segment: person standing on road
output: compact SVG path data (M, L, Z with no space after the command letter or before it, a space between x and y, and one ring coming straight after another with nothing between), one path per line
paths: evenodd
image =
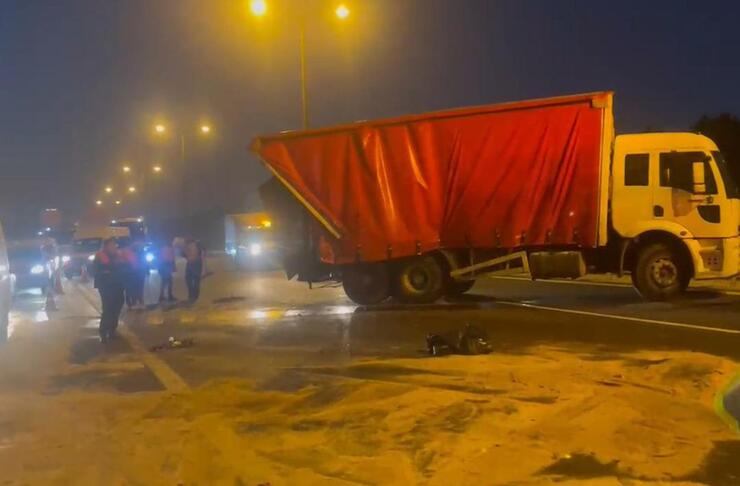
M144 294L146 283L146 279L149 272L149 266L146 260L146 252L143 243L139 242L136 242L133 248L135 256L134 279L134 286L135 294L134 299L136 308L140 310L144 310Z
M173 302L177 300L173 294L173 275L176 269L175 250L170 244L164 243L161 248L158 263L158 271L160 278L160 294L159 301L160 303L165 301L165 289L167 292L167 300Z
M132 310L136 303L137 290L136 279L137 256L130 244L120 250L123 267L123 278L125 294L125 302L129 310Z
M199 298L200 292L200 285L204 270L205 256L205 251L201 244L196 240L191 240L186 243L184 252L186 260L186 266L185 279L188 290L188 296L189 302L194 303Z
M115 238L110 238L105 241L102 249L95 255L93 264L95 269L94 286L98 291L101 297L102 309L99 330L101 342L105 343L116 337L116 331L120 314L124 301L125 264L120 255Z

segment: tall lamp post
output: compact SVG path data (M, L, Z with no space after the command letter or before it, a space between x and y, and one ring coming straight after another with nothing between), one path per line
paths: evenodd
M304 11L299 14L299 44L301 92L302 118L302 125L304 129L309 129L309 108L307 78L306 41L306 16ZM258 17L263 17L268 14L269 10L267 0L250 0L250 10L253 16ZM344 20L350 16L350 10L344 3L340 3L335 8L334 13L337 19Z
M186 163L186 136L185 132L181 131L175 135L179 138L180 152L180 168L182 175L182 204L185 214L190 215L188 195L188 169ZM212 127L208 124L204 123L198 126L197 132L200 136L205 137L209 136L212 131ZM166 135L168 131L168 127L162 123L156 123L153 128L156 135L162 137ZM156 165L152 168L155 173L161 172L161 166Z

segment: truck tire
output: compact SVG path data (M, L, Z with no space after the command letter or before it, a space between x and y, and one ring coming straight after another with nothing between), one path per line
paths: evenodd
M361 305L370 305L377 304L390 297L390 276L386 265L378 263L376 264L361 264L352 266L345 269L342 276L344 290L348 297L354 302Z
M645 298L652 301L663 301L673 298L685 291L690 281L690 272L680 255L669 246L663 243L654 243L646 246L639 252L635 269L632 273L632 282L639 293Z
M445 290L445 295L450 296L458 296L463 294L471 290L475 283L475 280L471 280L459 281L450 280L447 284Z
M395 275L396 282L394 296L402 302L409 303L430 303L435 301L443 295L445 288L445 280L443 270L436 258L429 256L421 256L406 260L400 264Z

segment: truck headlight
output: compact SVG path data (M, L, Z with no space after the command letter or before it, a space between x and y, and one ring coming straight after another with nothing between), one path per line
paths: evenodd
M153 253L152 252L148 252L145 256L145 259L147 263L151 263L154 261L155 257Z
M261 254L262 252L262 248L261 244L257 243L251 243L249 247L250 254L253 256L257 256Z
M94 262L95 256L94 254L93 254L88 256L88 260L92 262L93 260Z
M71 259L70 256L66 255L63 255L61 258L62 263L67 264L65 263L69 263Z
M30 271L32 274L36 274L36 275L40 274L44 272L44 266L39 264L37 264L32 267Z

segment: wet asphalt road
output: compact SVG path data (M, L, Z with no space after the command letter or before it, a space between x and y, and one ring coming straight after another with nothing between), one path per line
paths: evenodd
M351 303L338 287L308 289L305 284L286 281L280 272L225 272L205 280L203 297L197 306L129 313L126 320L145 347L165 343L169 337L194 339L193 348L156 353L192 387L214 378L235 377L252 379L266 387L284 389L302 386L293 371L329 365L344 365L360 358L412 357L426 356L425 336L430 333L452 335L469 323L486 332L495 352L513 354L526 352L528 347L538 344L567 347L599 359L639 350L689 350L740 359L740 296L702 291L692 291L683 299L669 303L651 303L642 301L631 288L624 287L493 279L478 282L469 294L455 300L431 305L411 307L390 303L375 307L358 307Z
M375 307L359 307L349 302L340 287L325 286L309 290L305 284L287 281L279 271L240 272L218 267L216 274L204 280L202 297L197 306L150 306L150 310L128 312L123 319L144 350L166 343L170 337L194 339L195 345L188 349L160 351L154 354L191 387L212 379L235 377L251 379L268 387L288 389L302 385L295 378L295 371L329 365L344 365L361 358L409 358L426 356L426 334L453 335L469 323L487 332L493 351L510 354L523 353L534 344L567 347L598 360L637 350L689 350L724 356L740 361L740 296L694 290L678 301L667 303L645 303L630 287L526 281L507 278L478 281L470 293L454 300L421 306L404 306L391 302ZM97 297L89 285L70 281L64 303L76 309L69 318L79 320L81 336L71 351L70 361L83 363L98 358L103 351L95 340L94 317ZM16 300L14 322L43 321L43 298L31 294ZM150 303L156 300L156 278L153 274L147 298ZM151 376L142 376L141 390L153 389ZM126 341L117 343L114 351L130 352ZM176 293L183 297L183 285L178 281ZM126 386L136 390L135 380Z
M59 299L60 312L44 312L44 298L31 292L17 298L11 321L14 326L63 326L74 333L67 359L79 370L40 378L45 393L57 394L70 390L112 390L123 393L171 390L180 383L192 389L209 381L236 378L253 382L261 390L296 391L311 385L330 391L337 380L366 380L396 383L404 382L403 368L388 366L348 366L364 359L427 357L425 338L428 333L453 334L469 323L487 332L494 353L531 356L533 346L543 345L578 355L586 363L607 360L629 359L634 351L654 351L658 359L662 351L679 350L697 351L740 361L740 296L703 290L690 292L685 298L669 303L644 303L631 288L619 286L525 281L507 278L480 280L467 296L426 306L403 306L391 302L375 307L358 307L349 301L338 286L309 289L303 284L286 281L280 272L240 272L216 266L216 273L204 281L202 298L197 305L155 305L157 277L153 274L147 296L150 305L148 311L129 311L124 315L123 338L104 347L96 339L97 296L89 284L66 282L67 294ZM709 484L736 484L738 441L717 443L697 478ZM432 382L420 386L459 391L487 398L491 390ZM193 339L193 347L152 351L152 347L166 343L169 337ZM17 389L17 381L0 382L0 388ZM184 286L178 281L175 292L182 298Z

